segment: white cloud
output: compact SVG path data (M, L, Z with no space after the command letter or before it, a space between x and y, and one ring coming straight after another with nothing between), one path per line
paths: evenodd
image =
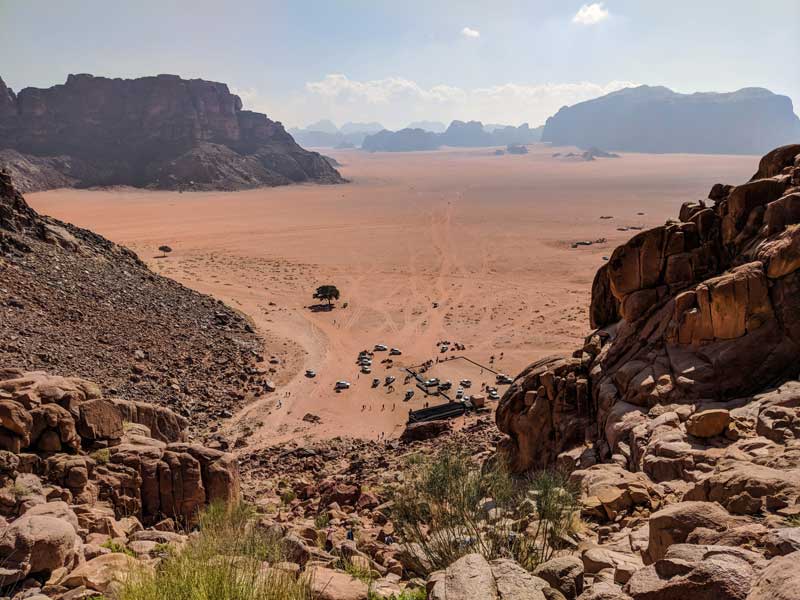
M593 98L637 84L623 81L613 81L603 84L590 82L529 84L513 83L468 89L441 84L425 87L412 80L396 77L362 81L352 80L343 74L330 74L318 81L305 83L305 93L295 105L296 114L291 122L305 123L322 118L330 118L336 122L375 120L390 128L402 127L412 120L429 119L447 122L456 119L517 124L528 121L532 127L540 125L561 107Z
M461 31L461 35L467 38L475 39L480 37L480 33L478 30L468 27L464 27Z
M572 19L573 23L576 23L584 25L594 25L601 22L609 17L609 11L604 7L602 2L597 2L599 3L584 4L578 11Z

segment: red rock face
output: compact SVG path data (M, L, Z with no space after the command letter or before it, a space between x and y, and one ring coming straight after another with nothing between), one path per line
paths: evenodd
M83 74L69 76L65 84L45 89L25 88L16 97L0 80L0 146L37 157L68 156L79 162L67 166L68 174L84 185L115 183L166 188L232 189L310 180L325 182L342 181L337 172L319 155L301 149L280 124L261 114L243 110L240 98L230 92L226 84L195 79L185 80L173 75L161 75L130 80L99 77ZM227 149L220 157L218 149L213 159L232 166L213 170L199 167L203 154L220 147ZM265 150L282 156L283 160L246 159ZM181 170L173 171L171 163L188 155L195 168L186 168L186 159ZM3 155L0 162L15 163L11 156Z
M593 442L601 459L621 451L635 471L646 465L629 436L644 415L671 405L727 401L758 392L797 376L800 353L800 238L800 144L778 148L765 156L752 180L736 187L715 185L708 197L713 204L685 203L677 221L640 233L614 251L607 265L600 269L594 281L590 315L596 331L572 359L539 361L522 373L502 400L497 412L498 427L510 436L506 446L517 470L552 464L559 453L585 442ZM663 471L664 466L652 457L650 464Z

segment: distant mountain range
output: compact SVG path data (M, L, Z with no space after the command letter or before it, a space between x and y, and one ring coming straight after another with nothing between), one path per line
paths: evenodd
M366 137L361 145L364 150L373 151L397 152L431 150L444 146L463 147L477 147L523 145L540 142L542 127L531 129L526 122L518 127L495 125L491 130L478 121L465 122L456 120L451 123L443 133L437 133L419 128L408 128L393 132L385 130Z
M447 129L447 125L445 123L437 121L428 121L424 120L422 121L416 121L411 123L407 125L406 129L421 129L435 133L443 133Z
M331 147L335 148L360 147L364 139L367 135L376 133L386 129L378 122L359 123L347 122L340 129L330 120L324 119L303 128L294 127L289 129L289 132L300 145L307 147Z
M599 147L611 150L652 153L694 153L761 154L775 147L800 140L800 119L794 114L791 99L762 88L746 88L730 93L705 93L681 94L664 87L641 86L617 91L604 96L561 109L546 121L541 140L556 145L570 145L582 148Z

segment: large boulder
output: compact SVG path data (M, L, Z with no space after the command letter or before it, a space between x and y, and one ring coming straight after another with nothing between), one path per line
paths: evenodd
M368 584L346 573L323 567L314 567L311 572L310 583L311 592L314 598L320 600L367 600L369 592Z
M759 575L752 585L747 600L800 600L800 571L797 567L800 560L800 552L794 552L785 556L773 559Z
M748 596L756 571L755 567L762 560L759 554L736 548L720 546L697 546L685 544L676 544L668 549L664 556L653 564L635 572L623 590L635 600L681 600L689 598L693 600L744 600Z
M81 436L91 441L106 440L117 441L123 436L123 419L120 411L114 402L102 398L98 398L81 403L79 409L79 419L77 423L77 429Z
M646 560L651 563L663 558L671 545L685 542L690 533L699 528L703 528L718 531L727 529L737 522L731 515L718 504L710 502L687 501L672 505L653 513L649 520L649 541L645 556Z
M82 587L104 594L111 594L123 584L127 576L133 571L144 568L140 562L124 553L114 552L96 557L82 564L73 570L59 583L64 587L71 589Z
M534 571L534 575L548 582L550 586L561 592L568 600L574 600L582 593L584 584L584 566L582 560L576 556L565 556L552 559L538 566Z
M481 554L469 554L459 559L446 568L444 573L430 578L433 582L428 595L429 600L470 600L476 598L480 598L488 600L498 600L498 590L490 565Z
M47 515L34 514L21 517L0 531L0 586L5 586L22 580L33 575L47 576L54 571L61 568L72 569L82 558L81 547L81 540L72 524L67 520Z

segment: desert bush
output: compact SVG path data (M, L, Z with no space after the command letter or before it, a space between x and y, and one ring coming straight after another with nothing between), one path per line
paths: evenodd
M143 569L130 575L117 595L118 600L312 600L308 580L280 570L265 568L267 563L273 564L284 559L280 538L253 526L253 509L243 504L231 507L215 503L199 516L199 533L192 536L182 550L169 553L154 571Z
M123 544L113 539L110 539L101 544L101 547L105 548L109 550L113 553L121 553L126 554L130 556L135 557L135 553Z
M569 485L566 477L556 472L541 472L522 477L513 477L502 461L494 460L479 467L464 451L446 447L432 458L409 466L405 486L394 490L392 515L399 539L410 557L416 557L416 570L421 574L444 568L462 556L476 551L490 560L505 557L514 559L529 570L550 559L564 544L564 540L579 523L576 491Z

